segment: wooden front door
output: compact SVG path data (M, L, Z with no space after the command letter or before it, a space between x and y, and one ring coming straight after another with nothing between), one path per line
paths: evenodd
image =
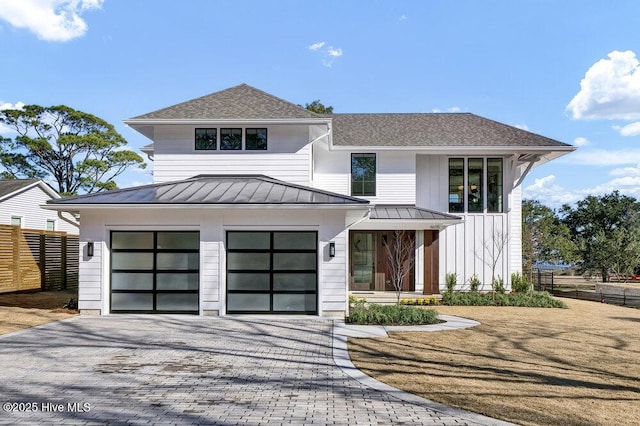
M439 231L425 230L424 233L424 287L423 294L439 294L439 239Z

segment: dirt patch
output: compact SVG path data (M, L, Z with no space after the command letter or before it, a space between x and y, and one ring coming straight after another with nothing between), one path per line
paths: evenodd
M63 309L63 306L72 298L77 301L77 291L53 291L51 292L25 293L12 293L0 294L0 334L4 334L39 325L71 317L79 313L75 310Z
M640 424L640 362L640 310L584 301L564 299L570 309L517 308L513 307L436 307L438 313L469 318L482 322L480 326L464 330L431 333L425 332L392 333L389 338L349 340L349 349L354 363L366 373L388 384L439 402L521 424L599 424L603 425Z

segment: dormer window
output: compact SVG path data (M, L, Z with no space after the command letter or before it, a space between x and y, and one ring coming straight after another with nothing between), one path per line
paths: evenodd
M242 128L220 128L220 150L242 150Z
M217 128L195 128L195 150L217 150Z

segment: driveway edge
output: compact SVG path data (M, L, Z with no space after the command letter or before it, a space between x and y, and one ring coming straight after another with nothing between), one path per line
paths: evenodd
M423 331L428 332L461 329L477 326L479 322L459 317L441 315L440 318L447 322L441 324L418 326L361 326L347 325L341 320L335 320L333 327L333 357L336 364L341 370L354 379L368 387L386 393L395 398L404 402L424 407L441 413L445 416L453 416L467 420L475 424L486 425L496 425L505 426L514 424L479 414L438 403L404 391L379 381L365 374L354 365L349 356L347 343L348 337L387 337L387 331Z

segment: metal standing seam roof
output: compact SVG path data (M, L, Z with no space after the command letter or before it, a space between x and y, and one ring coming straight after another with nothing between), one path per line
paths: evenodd
M423 208L419 208L413 205L376 205L371 209L370 220L417 220L462 221L461 217L456 216Z
M131 118L130 120L183 120L187 119L218 120L240 120L245 119L249 120L272 119L322 119L323 117L304 108L260 90L246 84L242 84L233 87L145 114Z
M227 205L334 205L368 205L370 201L277 180L263 175L201 175L182 181L163 183L70 197L48 201L49 205L69 205L84 204L89 205L138 204Z

